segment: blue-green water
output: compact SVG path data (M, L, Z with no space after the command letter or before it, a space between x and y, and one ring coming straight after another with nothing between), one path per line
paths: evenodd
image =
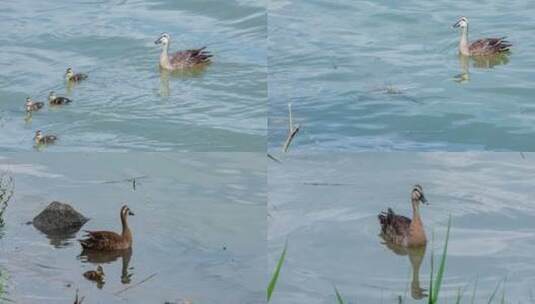
M265 149L267 96L266 71L266 26L265 3L261 1L161 1L157 0L67 1L6 0L0 3L0 147L3 151L33 150L32 138L36 129L56 134L61 140L45 150L51 151L260 151ZM177 50L206 46L214 55L214 63L203 72L196 75L172 75L160 74L158 63L160 48L153 43L164 30L172 36L171 50ZM46 109L34 114L31 121L25 120L24 103L26 97L30 96L39 101L45 101L50 89L74 99L73 104L60 109ZM70 89L65 84L63 75L67 67L89 74L89 79Z
M403 150L419 151L510 150L535 150L535 105L533 101L535 77L535 42L532 38L535 21L535 4L531 1L424 1L420 0L398 1L328 1L324 0L298 1L272 0L269 7L269 148L279 151L287 132L287 104L292 101L295 120L301 125L301 132L295 139L292 150L301 152L341 150L345 151L380 150L384 151ZM470 39L498 36L507 36L514 46L507 62L488 68L482 68L486 63L470 62L467 68L457 57L458 31L450 27L462 14L470 19ZM455 77L464 72L468 79L459 83Z
M426 303L427 299L414 300L412 287L429 288L430 254L434 247L437 263L442 251L449 214L452 218L452 224L445 275L439 303L454 303L459 288L465 288L463 303L470 303L473 288L477 281L476 303L487 303L498 283L506 279L505 292L506 303L526 303L531 301L535 279L535 222L534 185L535 154L506 153L363 153L359 154L302 155L282 158L282 164L271 163L268 170L269 184L268 226L269 268L272 272L286 240L288 251L273 298L273 303L336 303L333 286L337 287L348 303L397 303L400 295L405 303ZM400 215L411 216L410 194L411 186L420 183L430 204L421 207L422 217L429 242L423 255L398 255L381 243L377 213L391 206ZM420 256L419 280L414 280L412 272L418 260ZM494 303L502 298L501 286Z
M4 215L5 227L0 227L0 262L1 284L6 286L6 297L16 303L72 303L77 287L87 303L181 303L187 300L191 303L262 303L265 296L266 236L266 163L264 154L244 153L202 153L198 154L138 153L94 153L87 155L72 153L5 153L0 156L0 172L11 175L15 182L15 193ZM27 223L54 199L68 203L90 219L82 229L120 231L119 209L125 201L136 215L128 218L134 240L131 257L118 257L115 261L107 257L80 257L81 248L76 239L81 238L82 232L60 239L43 234ZM94 270L99 261L104 269L107 281L101 290L81 275L86 271ZM129 178L137 177L135 192ZM154 274L156 275L140 285L135 285ZM124 279L131 274L129 283ZM131 288L119 294L125 288Z

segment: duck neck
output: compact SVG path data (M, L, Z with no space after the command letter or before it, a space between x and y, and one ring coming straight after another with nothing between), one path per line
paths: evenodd
M412 219L410 226L412 237L415 243L414 245L422 245L426 243L426 238L420 213L419 207L420 205L418 200L416 200L412 199L413 216Z
M459 51L462 55L466 55L466 56L470 55L469 49L468 34L468 27L465 27L461 28L461 35L459 45Z
M127 216L126 214L122 214L121 216L122 228L122 237L128 241L130 244L132 241L132 235L130 230L128 226Z
M160 57L160 66L165 67L163 68L168 68L170 67L170 63L168 55L169 43L167 43L162 47L162 51Z

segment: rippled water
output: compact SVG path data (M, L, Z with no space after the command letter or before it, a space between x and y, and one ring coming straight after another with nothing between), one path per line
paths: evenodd
M63 153L42 154L24 153L18 155L4 154L0 160L0 171L10 173L15 179L15 194L4 215L6 226L0 229L0 258L1 284L7 285L7 297L17 303L73 303L76 288L86 299L85 303L159 303L189 300L193 303L262 303L265 296L266 227L265 212L265 156L261 154L128 154L102 153L86 155ZM102 290L82 276L82 272L96 268L95 260L80 257L81 248L75 238L81 238L82 232L64 239L50 238L27 223L53 200L67 202L91 219L82 229L120 230L119 207L126 201L135 214L129 221L134 237L132 256L119 257L114 261L105 257L99 257L107 277ZM157 275L140 285L135 285L153 274ZM136 177L136 191L132 187L131 177ZM130 284L122 283L129 273ZM132 287L120 294L115 294L126 287Z
M430 254L433 246L438 257L442 249L449 214L453 217L443 289L440 293L441 301L454 302L459 288L465 287L464 301L471 299L473 286L477 280L476 303L487 303L497 283L506 279L505 296L507 303L524 303L530 301L535 280L535 224L534 185L535 155L514 153L426 153L367 153L358 155L340 154L290 157L282 160L282 165L272 162L269 169L269 214L268 221L269 269L273 269L287 239L288 243L287 255L273 298L273 303L335 303L333 284L349 303L398 303L398 296L402 296L405 303L423 303L427 300L413 300L413 285L412 262L419 267L419 288L429 288ZM409 197L411 186L416 183L422 184L430 205L421 207L424 224L430 241L424 254L398 255L380 243L377 214L389 206L402 215L411 215ZM500 286L498 299L503 292Z
M266 120L266 26L265 3L261 1L168 1L164 0L66 1L5 0L0 3L0 75L0 148L5 151L32 150L32 138L36 128L56 134L61 138L57 145L48 147L48 151L137 151L259 151L265 148ZM206 46L214 55L214 63L203 72L192 75L162 75L158 69L159 47L153 43L164 30L172 36L171 50L175 50ZM74 103L61 109L46 109L33 115L32 120L25 120L24 103L26 95L43 102L51 89L73 99ZM67 88L62 76L68 66L90 75L88 80L72 88Z
M287 134L287 103L292 102L295 119L302 127L291 149L299 151L336 150L407 150L424 151L433 150L450 151L473 150L533 150L535 146L534 94L535 42L532 37L535 20L535 4L530 1L493 1L465 2L411 0L402 2L390 1L329 1L323 0L301 1L274 0L270 2L269 19L269 148L279 149ZM471 39L505 35L514 45L509 61L495 62L461 62L457 54L459 32L450 27L462 15L469 16ZM464 72L464 77L455 77Z

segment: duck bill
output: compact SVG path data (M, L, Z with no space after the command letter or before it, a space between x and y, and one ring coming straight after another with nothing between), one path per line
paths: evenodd
M420 199L421 202L426 205L429 205L429 203L425 196L423 194Z
M130 216L134 216L135 214L131 211L129 211L128 214Z
M161 38L158 38L158 39L154 41L154 44L159 45L157 44L161 44Z
M460 25L460 20L458 21L454 24L453 23L452 28L458 28Z

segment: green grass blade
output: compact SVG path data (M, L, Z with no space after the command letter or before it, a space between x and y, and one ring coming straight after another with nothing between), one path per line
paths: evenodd
M282 266L284 262L287 249L287 242L286 242L282 253L277 263L275 271L273 274L268 286L267 291L267 301L269 302L276 285L280 272Z
M448 222L448 226L447 230L445 243L442 256L441 259L440 265L436 275L436 280L433 285L434 285L432 291L432 303L437 303L438 299L439 292L441 287L443 277L445 269L446 260L450 229L451 225L451 214Z
M430 269L431 267L430 276L429 291L428 304L433 304L433 288L434 270L434 253L432 249L431 251L431 262ZM433 238L434 240L434 237Z
M488 301L488 304L492 303L493 300L501 284L501 280L496 286L491 296Z
M340 304L344 304L344 303L343 299L338 290L335 286L334 288L337 300L337 303Z
M475 303L475 299L476 293L478 282L478 277L477 275L476 280L474 286L472 295L471 304L474 304Z

